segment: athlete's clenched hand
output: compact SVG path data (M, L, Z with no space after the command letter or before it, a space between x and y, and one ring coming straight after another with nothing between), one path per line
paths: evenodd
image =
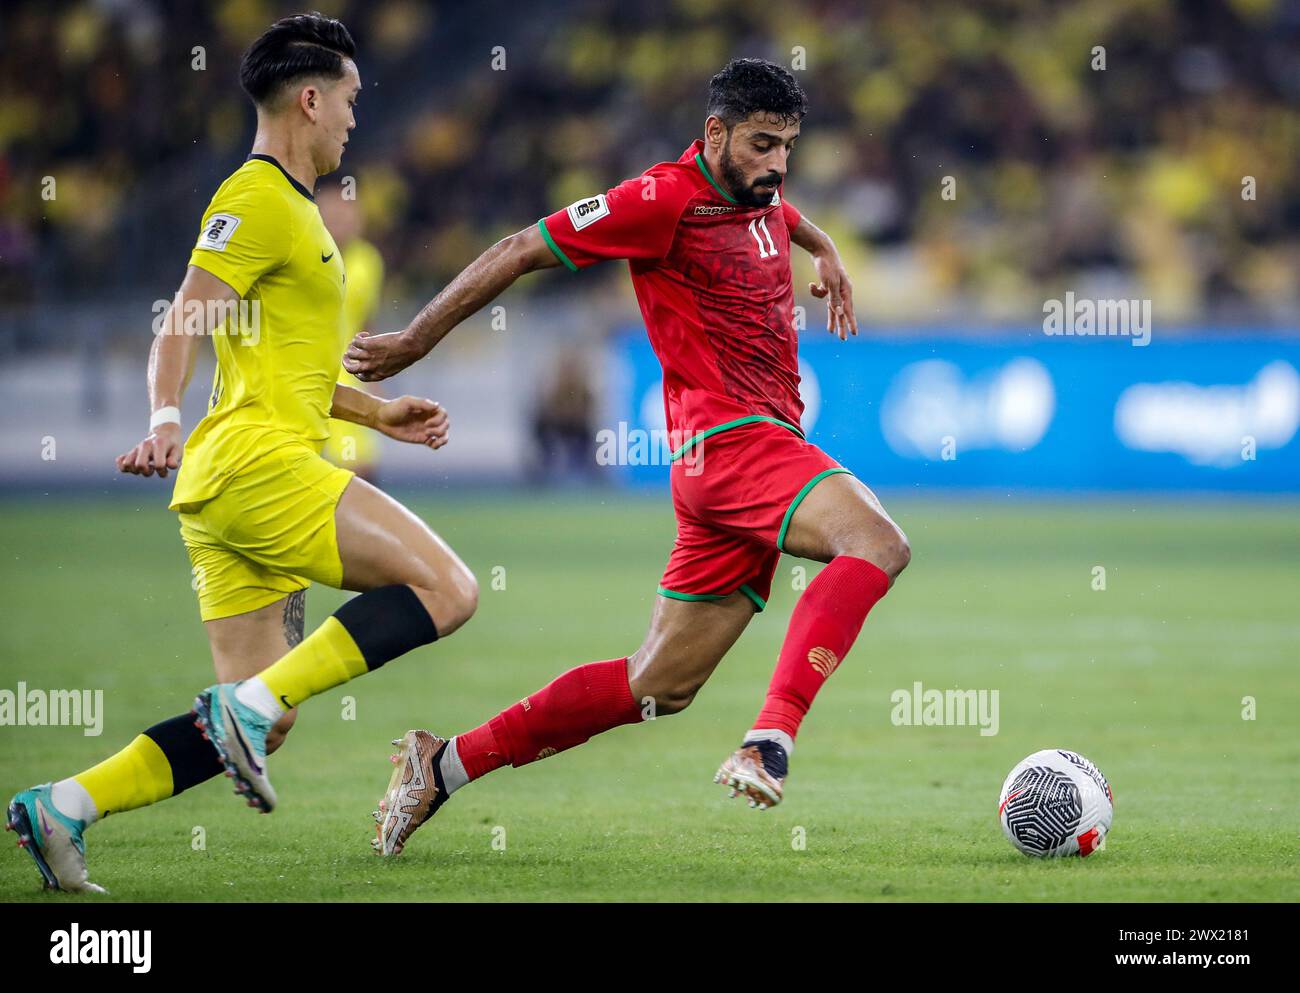
M386 402L379 407L375 416L377 430L386 435L400 441L424 445L436 450L446 444L449 436L449 421L447 413L436 401L412 396L402 396Z
M371 382L383 380L397 374L427 354L405 331L374 335L362 331L352 341L344 354L343 363L344 369L362 381Z
M183 447L180 425L172 423L163 423L154 428L147 437L126 453L115 458L116 464L120 472L147 476L151 476L156 472L160 478L166 478L169 470L178 468Z

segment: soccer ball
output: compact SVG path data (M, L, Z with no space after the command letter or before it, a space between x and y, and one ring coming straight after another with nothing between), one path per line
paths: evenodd
M1086 856L1103 847L1113 816L1113 796L1107 780L1093 763L1077 753L1061 749L1046 749L1032 754L1017 764L1006 777L999 800L999 816L1003 832L1014 847L1026 855L1038 857Z

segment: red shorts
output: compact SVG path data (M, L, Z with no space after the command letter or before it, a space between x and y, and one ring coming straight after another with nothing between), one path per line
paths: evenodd
M787 529L797 507L817 483L829 474L849 472L824 452L781 424L761 420L709 436L672 464L670 479L679 531L658 591L660 595L686 601L719 600L739 590L750 598L759 612L765 607Z

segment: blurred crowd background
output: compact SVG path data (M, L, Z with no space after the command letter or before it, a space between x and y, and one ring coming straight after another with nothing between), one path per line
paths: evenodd
M1041 320L1043 299L1063 294L1151 298L1158 321L1276 324L1294 321L1300 253L1300 0L994 0L976 5L962 0L793 0L770 6L735 0L644 0L635 4L555 0L544 5L341 0L324 11L345 20L359 44L364 90L342 174L355 176L368 237L382 252L389 276L383 297L395 312L426 299L491 242L549 211L678 154L701 130L706 80L730 56L760 55L794 67L812 103L786 194L836 237L857 280L859 308L868 321L893 328L958 321L972 327ZM38 318L41 304L164 298L178 282L207 197L248 151L255 118L235 78L242 49L273 19L302 5L261 0L5 1L0 18L0 306ZM627 280L613 267L585 276L580 292L630 310ZM524 288L538 295L575 292L572 283L538 280ZM56 179L56 198L42 199L44 176ZM942 198L944 177L954 177L955 200Z
M138 492L111 475L112 457L136 442L149 414L143 375L156 309L178 287L209 196L248 154L256 118L236 79L241 53L275 18L320 5L354 33L364 87L342 169L316 189L358 293L356 326L395 331L491 242L680 152L702 132L708 78L733 56L763 56L792 68L811 104L784 193L836 239L852 276L863 339L831 348L805 253L794 252L796 305L807 309L801 351L806 431L883 484L1297 490L1300 402L1300 0L794 0L764 5L742 0L587 0L436 2L377 0L1 0L0 5L0 390L6 397L0 441L0 486L72 484ZM604 265L575 276L561 269L526 279L384 390L434 396L454 412L457 442L437 454L372 440L349 457L387 481L664 482L662 465L602 465L594 450L599 430L662 427L661 385L623 265ZM1156 348L1043 336L1044 304L1074 298L1150 301ZM207 349L185 401L185 424L201 418L213 358ZM961 435L970 458L935 464L932 441ZM357 195L344 211L329 210L343 180ZM1244 437L1257 439L1266 457L1243 462Z

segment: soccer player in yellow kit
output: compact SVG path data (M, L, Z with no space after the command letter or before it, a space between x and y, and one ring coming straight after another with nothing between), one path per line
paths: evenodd
M320 456L331 416L375 429L399 440L440 448L447 439L447 418L435 402L410 397L386 401L336 383L340 366L345 274L337 246L322 222L311 192L319 176L338 168L354 120L353 107L360 85L351 37L341 22L318 15L298 15L277 21L244 55L239 78L257 108L258 127L251 156L218 190L207 209L185 277L150 351L148 381L152 412L149 436L116 461L121 472L164 477L179 467L170 507L178 513L219 682L198 695L194 710L152 726L115 755L75 776L22 791L9 803L7 824L34 858L48 886L69 890L99 890L87 877L83 831L97 819L170 797L225 770L251 805L268 812L276 801L264 765L293 723L297 704L457 629L475 610L478 588L470 570L422 521L390 497ZM218 365L207 412L183 447L178 408L193 367L199 332L212 334ZM311 634L303 637L303 602L310 580L359 592Z

